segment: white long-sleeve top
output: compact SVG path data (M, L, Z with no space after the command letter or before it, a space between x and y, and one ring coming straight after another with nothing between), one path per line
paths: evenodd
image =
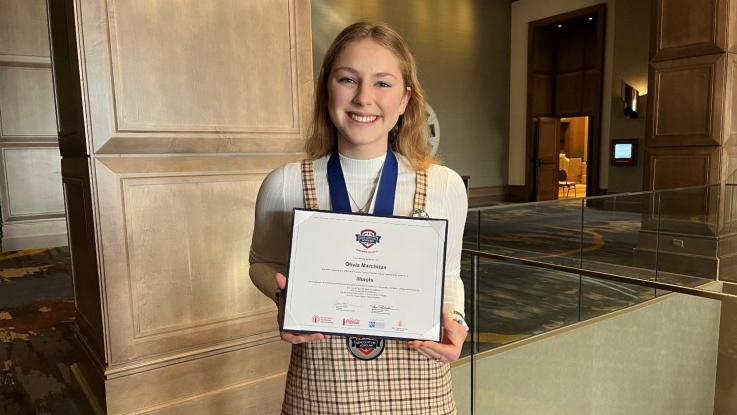
M250 254L250 276L255 285L266 295L273 299L277 289L273 274L278 271L286 275L289 251L289 234L292 222L292 209L303 207L303 193L300 163L290 163L271 172L262 183L257 200L255 214L255 225ZM460 273L462 241L467 209L467 197L464 184L458 174L444 166L434 165L428 169L428 184L426 210L431 218L443 218L448 220L448 238L446 248L446 261L443 311L448 312L456 311L464 315L464 291ZM370 213L375 201L374 189L377 184L385 156L367 160L353 159L340 155L340 160L353 212L358 211L357 203L362 207L372 198ZM405 158L397 154L399 166L394 211L394 216L411 216L416 185L414 171ZM329 155L313 161L316 191L319 209L329 210L331 206L327 178L327 162Z

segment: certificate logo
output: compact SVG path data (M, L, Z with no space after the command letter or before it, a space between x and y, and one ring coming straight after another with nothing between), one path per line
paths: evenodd
M353 327L358 327L360 324L360 319L344 318L342 322L343 327L344 326Z
M368 326L369 328L380 329L384 329L385 325L383 321L374 321L372 320L368 322Z
M313 315L311 319L312 323L317 324L334 324L334 321L333 317L319 315L315 314L316 315Z
M360 233L355 235L356 237L356 242L360 243L364 248L368 249L380 242L381 236L377 235L376 231L369 229L365 229L360 231Z

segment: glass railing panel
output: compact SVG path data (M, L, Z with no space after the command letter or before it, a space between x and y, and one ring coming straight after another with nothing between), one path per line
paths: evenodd
M537 260L543 262L572 266L580 266L581 214L583 199L564 199L562 200L501 206L480 210L479 240L480 250L516 257Z
M481 211L477 209L470 209L467 213L466 223L464 228L463 249L473 249L478 250L480 245L479 220Z
M720 200L720 186L702 186L688 188L660 190L655 192L658 202L657 229L657 267L656 281L682 286L697 287L717 278L719 266L719 238L718 215Z
M579 318L579 276L575 274L545 269L540 267L524 266L502 261L480 258L479 265L477 302L478 300L477 347L479 352L488 350L557 328L577 322Z
M657 225L656 221L657 205L652 193L634 193L590 198L586 200L582 214L582 227L581 268L648 280L654 279L656 272L656 245ZM654 298L656 292L651 288L584 277L581 282L581 318L585 320Z
M470 356L474 349L473 342L473 331L475 320L475 313L476 305L475 303L477 296L474 290L474 281L473 258L467 255L463 255L461 258L461 276L464 286L464 296L465 319L470 329L462 350L461 357Z

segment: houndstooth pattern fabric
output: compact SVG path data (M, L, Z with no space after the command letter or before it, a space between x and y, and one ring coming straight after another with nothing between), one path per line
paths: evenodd
M375 359L366 361L357 359L347 350L345 337L327 335L325 340L297 345L293 345L282 410L283 415L343 414L360 415L406 414L413 415L456 415L456 408L451 385L450 364L438 362L425 356L402 341L387 340L385 350ZM312 161L302 161L302 167L305 208L317 209ZM417 173L414 208L424 210L427 196L427 173L423 171Z
M421 211L425 211L427 196L427 170L422 170L417 172L416 173L416 190L414 198L414 205L413 210L414 212Z
M374 360L365 361L354 358L346 348L345 338L337 336L327 336L326 340L298 345L293 345L282 411L282 415L344 414L359 415L407 414L414 415L446 415L457 414L451 386L450 365L432 360L411 348L405 342L388 340L384 352Z
M304 209L317 210L318 208L318 203L314 178L314 169L312 160L302 160L301 167L303 190Z

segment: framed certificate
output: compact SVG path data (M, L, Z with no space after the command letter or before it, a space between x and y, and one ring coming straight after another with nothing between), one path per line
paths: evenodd
M289 262L289 271L282 325L282 331L367 336L400 339L415 339L440 341L447 232L447 220L441 219L387 217L298 209L294 209Z

